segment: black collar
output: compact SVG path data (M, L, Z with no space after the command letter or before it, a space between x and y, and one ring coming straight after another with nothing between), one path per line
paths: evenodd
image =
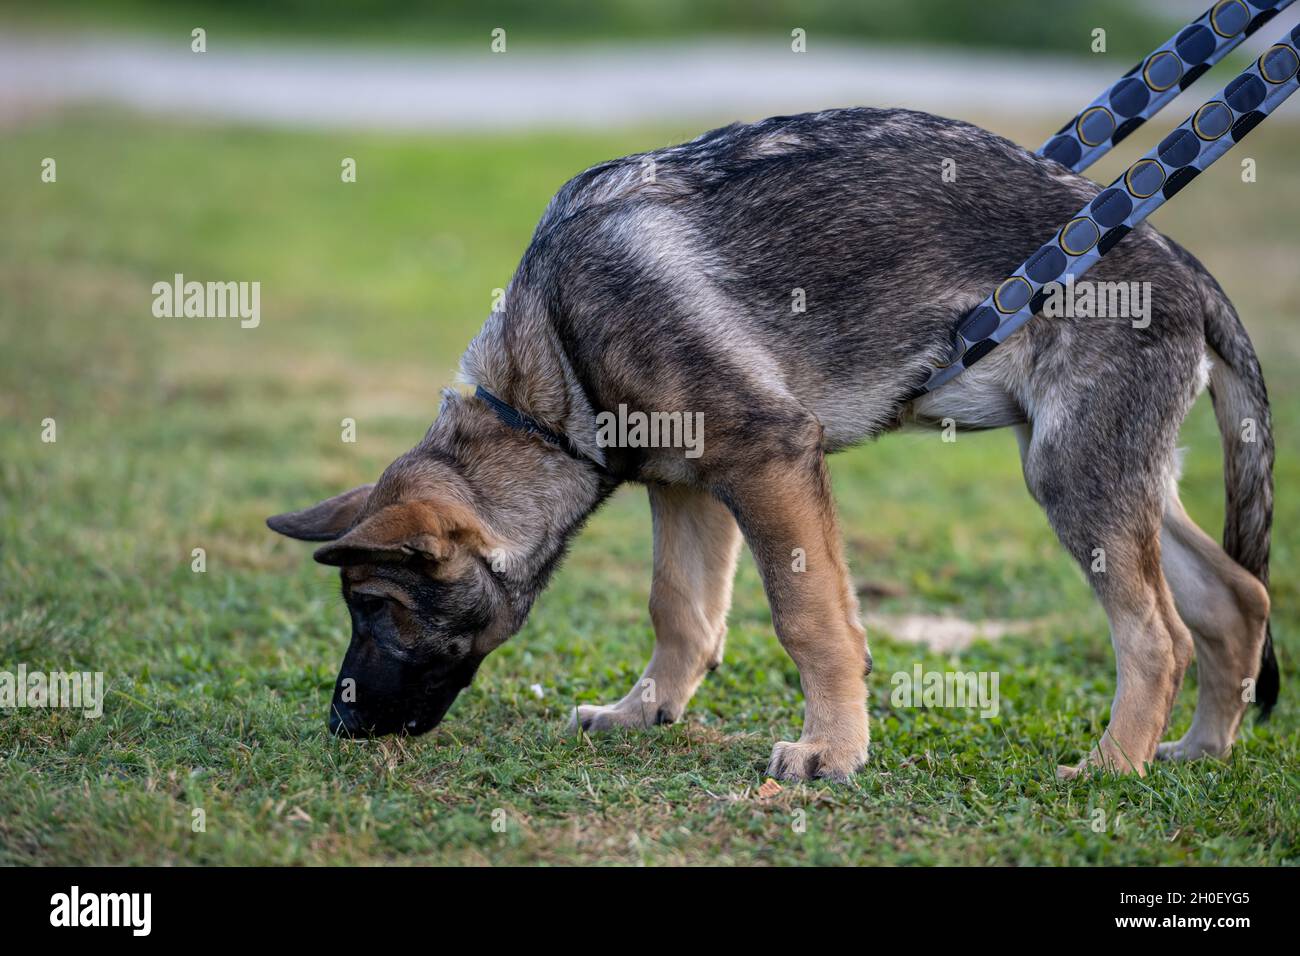
M530 416L520 411L486 390L482 385L477 385L475 395L486 403L503 423L512 428L536 435L559 448L575 459L594 466L603 473L606 469L601 464L584 453L565 435L552 431Z

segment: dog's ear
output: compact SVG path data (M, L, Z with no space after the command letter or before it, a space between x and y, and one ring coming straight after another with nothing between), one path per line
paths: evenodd
M369 498L374 485L366 484L322 501L304 510L276 515L267 519L266 524L272 530L291 538L307 541L333 541L343 535L351 526Z
M313 558L322 564L340 566L378 561L398 561L417 556L432 561L446 561L458 546L466 546L484 555L492 549L488 534L472 509L459 503L440 500L415 500L395 503L384 507L366 518L340 538L318 549Z

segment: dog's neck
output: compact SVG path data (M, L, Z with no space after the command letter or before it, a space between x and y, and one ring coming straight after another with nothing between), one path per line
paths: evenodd
M593 461L573 456L536 436L507 425L481 399L450 392L444 396L444 405L420 448L430 459L453 460L475 510L497 546L487 558L495 574L508 590L517 629L563 557L569 541L618 484Z
M602 469L607 459L596 438L595 410L548 317L546 305L513 282L506 291L507 308L492 313L461 359L461 381L479 387L568 440L576 456L503 422L481 399L457 397L451 410L469 440L456 443L456 456L477 494L488 523L508 544L506 559L497 571L510 586L519 624L564 555L568 543L589 516L615 488L618 481Z
M548 429L564 436L578 453L601 465L605 465L605 453L597 442L596 417L586 392L562 345L538 303L514 302L509 312L501 311L492 313L461 359L461 380L473 386L480 386L518 411L530 416ZM508 300L516 287L513 283L507 294Z

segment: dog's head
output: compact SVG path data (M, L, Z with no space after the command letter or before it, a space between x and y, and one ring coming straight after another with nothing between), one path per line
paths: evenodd
M399 732L421 734L438 724L460 691L470 683L485 655L509 637L515 615L506 590L490 566L499 546L468 502L473 499L453 472L425 462L414 465L399 458L376 485L366 485L325 500L305 510L273 516L266 522L271 529L294 539L325 542L313 555L319 563L340 567L342 591L352 622L352 637L336 683L329 720L332 732L364 737Z

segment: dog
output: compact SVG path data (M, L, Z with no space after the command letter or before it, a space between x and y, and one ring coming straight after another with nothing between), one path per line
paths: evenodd
M517 632L582 524L622 482L647 487L655 536L650 611L657 643L640 682L616 704L577 707L572 720L589 732L676 722L704 677L722 662L734 567L743 541L759 566L777 636L798 667L806 703L800 739L775 743L767 773L780 779L849 778L867 760L870 655L842 550L826 455L903 427L1015 428L1027 486L1107 612L1118 669L1110 723L1080 764L1060 768L1064 777L1092 768L1142 774L1153 759L1227 755L1252 695L1267 713L1279 695L1267 596L1273 457L1269 404L1257 357L1235 310L1217 283L1189 253L1145 223L1131 232L1089 273L1092 280L1151 282L1150 321L1038 315L978 364L931 393L919 394L931 369L950 360L956 323L1100 190L1096 184L979 127L910 110L853 108L726 126L685 144L599 164L570 180L549 203L500 305L464 353L460 375L476 394L447 390L428 434L371 484L267 521L277 533L322 543L314 559L339 568L353 632L333 697L329 727L338 734L421 733L436 725L491 651ZM1227 514L1222 548L1193 523L1178 500L1176 434L1194 399L1208 383L1223 440ZM704 439L694 457L659 443L603 440L598 418L619 409L704 415ZM1193 648L1199 660L1199 694L1191 727L1179 741L1160 742Z

